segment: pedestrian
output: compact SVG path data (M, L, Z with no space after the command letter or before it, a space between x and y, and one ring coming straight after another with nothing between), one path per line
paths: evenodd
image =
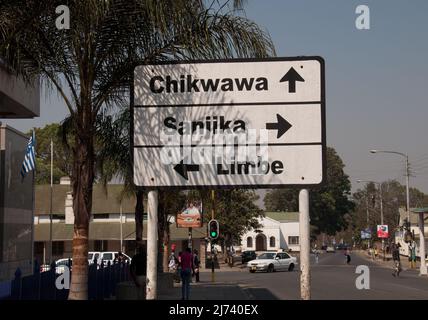
M409 242L408 247L408 255L409 267L412 268L413 268L412 257L412 242Z
M188 247L181 255L180 263L181 269L182 291L182 300L189 300L190 293L190 289L191 275L193 270L194 270L193 262L193 258L190 247L189 249Z
M169 272L174 273L176 271L177 267L177 258L175 257L175 253L176 252L172 251L168 259L168 268Z
M416 242L414 241L412 241L411 259L411 268L416 268Z
M392 249L393 267L393 272L392 274L395 278L396 276L398 277L401 271L401 265L400 258L399 247L397 244L393 243L392 245Z
M374 248L374 260L377 260L378 254L378 250L376 245Z
M199 274L200 261L198 256L198 252L195 248L194 251L193 260L194 270L193 274L195 277L195 281L198 282L200 281Z
M319 252L316 248L315 251L315 261L317 265L319 261Z
M135 284L137 289L137 296L139 300L145 299L145 284L146 276L147 256L145 248L142 244L137 249L137 253L132 259L130 269L130 273L131 277Z
M349 249L346 249L345 255L346 257L346 263L349 265L351 261L351 258Z

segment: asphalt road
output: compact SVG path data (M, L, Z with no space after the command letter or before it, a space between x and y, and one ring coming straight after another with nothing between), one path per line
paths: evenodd
M392 276L392 264L384 267L356 254L351 255L352 259L350 265L346 264L343 252L325 253L320 256L319 263L316 265L312 255L312 274L311 289L312 299L342 300L403 299L428 299L428 278L419 276L417 270L411 270L403 271L398 279ZM216 272L216 281L239 285L251 297L256 300L275 299L285 300L290 299L300 299L300 286L299 279L300 273L298 270L293 272L251 273L242 271L230 272ZM359 274L355 273L357 265L365 265L369 267L370 275L370 289L358 290L355 283ZM204 273L200 279L204 282L211 278L209 273Z

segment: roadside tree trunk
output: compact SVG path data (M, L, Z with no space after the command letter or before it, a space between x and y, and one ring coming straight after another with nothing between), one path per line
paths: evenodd
M75 135L75 145L73 149L74 160L72 178L73 200L73 207L75 219L74 224L72 261L72 275L68 300L88 300L88 246L89 226L92 204L92 196L94 177L94 164L95 158L93 146L93 138L89 131L84 128L90 128L90 122L85 125L81 126L79 133Z
M144 192L140 190L136 192L136 200L135 213L136 233L136 249L137 247L143 244L143 225L144 205Z
M163 244L164 248L163 253L163 270L164 272L168 272L169 271L168 267L169 263L168 259L169 255L169 225L167 225L164 231L163 240Z

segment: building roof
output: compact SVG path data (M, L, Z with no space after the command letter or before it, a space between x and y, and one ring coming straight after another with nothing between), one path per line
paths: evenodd
M410 211L410 219L411 225L418 225L419 221L419 213L415 213L417 212L417 209L425 209L423 208L411 208ZM404 220L407 219L407 213L405 209L405 208L400 207L399 209L400 221L400 225L403 225ZM428 220L428 216L424 216L424 220ZM428 212L426 211L421 211L424 212Z
M120 222L91 222L89 226L89 240L120 240ZM73 237L73 225L62 222L58 223L53 223L52 236L53 241L71 241ZM34 224L34 241L49 241L50 223ZM188 239L188 228L178 228L173 223L170 227L171 240L183 240ZM135 222L122 223L122 228L123 240L135 240ZM207 235L206 223L200 228L192 228L192 234L193 238L205 238ZM143 238L146 238L147 234L147 223L143 222Z
M106 190L101 184L95 184L93 188L92 211L93 214L97 214L120 213L120 196L124 185L112 184L107 185ZM40 215L49 214L50 210L50 185L36 185L35 192L35 215ZM65 185L58 184L53 185L52 194L52 213L65 215L65 200L68 192L72 192L71 185ZM122 199L122 213L134 213L136 201L134 196Z
M299 222L299 212L265 212L265 216L274 220L281 222Z

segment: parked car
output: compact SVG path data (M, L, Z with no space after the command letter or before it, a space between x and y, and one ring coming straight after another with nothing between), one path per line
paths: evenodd
M117 258L118 252L101 252L100 255L100 263L103 262L105 266L106 265L107 265L110 260L110 264L113 264ZM130 263L132 259L127 255L123 253L122 253L125 258L125 261L129 261L129 263Z
M293 271L294 268L297 264L297 257L291 257L288 253L284 252L266 252L261 254L254 260L249 261L247 265L251 273L258 271L262 271L271 272L283 270Z
M326 251L328 253L335 253L335 248L332 246L327 246Z
M255 251L253 250L242 251L242 264L246 263L257 258L257 255Z
M98 265L101 263L101 259L100 258L101 252L88 252L88 264L90 265L94 263L96 260Z
M70 258L63 258L65 259L60 259L55 262L56 266L56 271L55 269L56 274L61 274L65 272L65 268L68 267L71 272L72 270L72 259Z

